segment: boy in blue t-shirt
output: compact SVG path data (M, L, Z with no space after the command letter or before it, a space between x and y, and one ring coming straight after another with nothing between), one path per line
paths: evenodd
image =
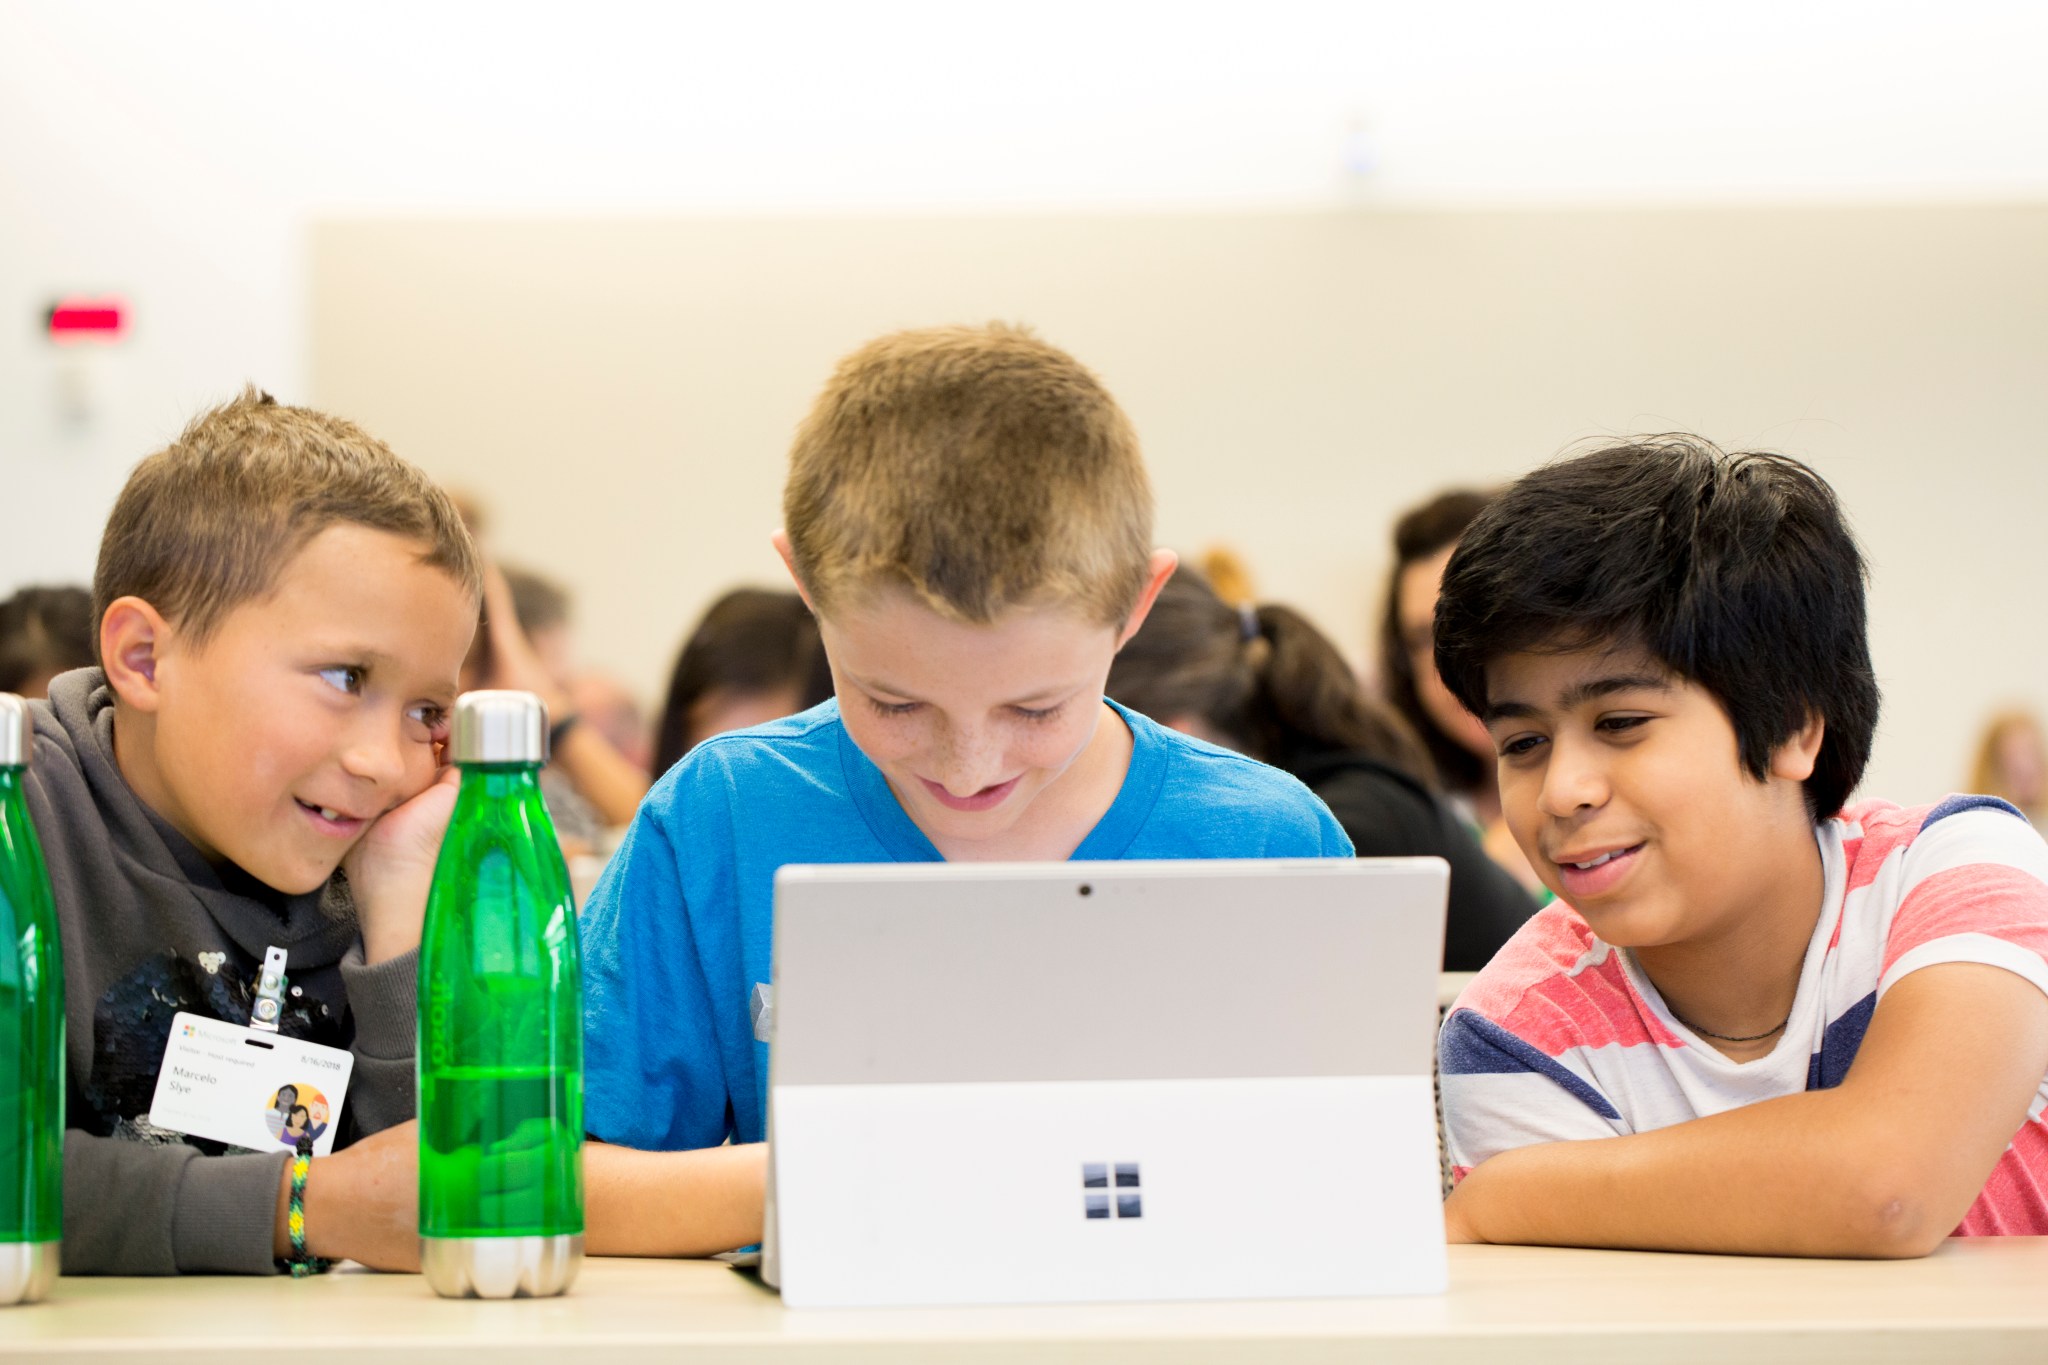
M701 1254L757 1241L761 1231L768 1051L754 1024L769 979L773 874L783 864L911 861L1350 856L1351 844L1320 801L1288 775L1169 731L1103 698L1112 657L1138 629L1176 558L1151 546L1151 495L1130 424L1098 380L1067 355L1018 329L937 328L882 337L844 360L797 435L776 546L819 621L838 697L791 719L704 742L655 785L584 912L587 1128L595 1139L588 1161L589 1247L595 1254Z

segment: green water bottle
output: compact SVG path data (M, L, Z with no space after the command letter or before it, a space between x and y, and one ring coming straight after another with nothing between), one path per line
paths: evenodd
M23 778L33 750L29 709L22 697L0 693L0 1092L0 1306L43 1299L58 1274L61 1231L65 1072L63 971L51 883L26 802Z
M420 955L418 1048L419 1218L424 1272L433 1290L446 1297L504 1298L561 1294L574 1280L583 1256L582 1010L576 916L566 868L538 781L547 756L548 716L539 698L524 692L478 691L458 698L449 751L463 776L429 891Z

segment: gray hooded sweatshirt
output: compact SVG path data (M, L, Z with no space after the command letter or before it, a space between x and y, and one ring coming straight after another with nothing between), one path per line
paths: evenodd
M288 1151L246 1154L156 1128L147 1121L158 1069L177 1011L247 1024L266 946L286 948L290 987L279 1029L284 1035L351 1050L355 1059L335 1147L413 1117L416 953L367 967L342 877L319 892L287 897L231 865L215 865L135 795L115 763L113 695L99 669L63 674L52 684L49 703L32 703L36 751L25 782L29 808L49 864L62 940L67 1012L67 1089L63 1269L70 1274L271 1273L280 1182Z

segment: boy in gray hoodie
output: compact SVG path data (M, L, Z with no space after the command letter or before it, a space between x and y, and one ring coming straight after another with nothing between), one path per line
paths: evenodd
M26 789L52 874L65 958L68 1078L63 1266L67 1273L271 1272L285 1251L289 1152L240 1153L151 1124L148 1111L175 1013L248 1023L267 946L286 950L289 984L279 1024L283 1035L353 1051L354 1065L332 1155L314 1160L304 1190L307 1251L395 1269L417 1265L413 1054L416 953L432 865L454 798L440 754L460 666L477 622L481 574L475 548L445 493L354 425L250 391L206 414L134 470L105 527L93 589L100 667L62 674L34 710L36 747Z

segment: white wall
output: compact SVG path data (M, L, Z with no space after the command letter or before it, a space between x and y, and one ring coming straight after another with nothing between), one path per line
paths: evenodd
M2048 8L2029 3L1725 3L1701 12L1602 0L1549 4L1279 3L1225 10L1064 0L1018 7L886 3L741 6L398 4L310 8L221 0L160 4L0 0L0 471L7 478L0 586L87 574L99 524L126 468L201 405L255 378L290 399L308 394L305 232L317 218L367 214L963 213L1805 201L2038 200L2048 196ZM40 337L41 310L66 291L122 293L136 317L131 338L85 362L90 418L63 420L54 394L66 365ZM2004 364L1952 339L1958 374ZM1932 522L1962 534L1975 523L1960 506Z
M349 221L322 226L312 252L315 399L360 417L445 481L488 497L497 545L576 589L587 646L652 694L689 620L734 580L780 581L769 545L790 435L839 354L882 330L946 320L1022 319L1096 368L1136 421L1160 499L1159 536L1185 552L1226 540L1247 554L1263 594L1304 607L1355 657L1365 654L1395 514L1447 482L1504 480L1583 438L1675 429L1806 457L1838 486L1873 563L1872 650L1888 702L1869 786L1875 793L1933 793L1955 784L1975 719L2009 693L2048 703L2048 645L2034 582L2048 479L2040 460L2048 406L2048 205L1346 212L801 220Z

